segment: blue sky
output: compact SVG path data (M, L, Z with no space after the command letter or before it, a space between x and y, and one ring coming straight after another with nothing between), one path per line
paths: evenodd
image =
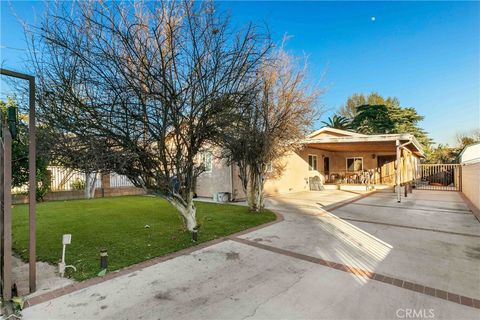
M453 144L456 133L480 127L480 2L253 2L232 1L219 3L219 7L231 14L233 23L240 26L250 21L268 25L274 39L278 41L286 34L292 36L286 48L297 54L308 56L311 81L318 82L326 91L321 100L326 110L324 118L330 115L344 103L349 95L356 92L365 93L375 91L385 96L397 96L403 106L415 107L425 118L421 125L427 130L436 142ZM34 12L41 13L43 4L39 2L1 2L1 60L4 67L22 70L24 52L13 48L26 48L22 28L10 10L12 6L17 14L30 23L34 21Z

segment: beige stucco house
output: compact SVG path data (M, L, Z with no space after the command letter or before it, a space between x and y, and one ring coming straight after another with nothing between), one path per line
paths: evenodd
M366 135L348 131L325 127L310 134L300 143L299 150L291 153L273 163L266 177L265 186L265 194L271 195L303 191L313 189L312 179L317 176L323 184L333 187L345 185L371 186L378 185L394 185L396 181L395 165L397 157L400 163L399 178L401 183L410 182L415 178L419 158L423 156L423 151L421 146L412 134L396 134ZM196 187L197 195L203 197L211 197L217 192L228 192L232 194L234 199L240 199L244 197L238 173L238 168L235 164L229 165L225 160L220 158L220 152L211 149L202 155L207 170L198 177Z

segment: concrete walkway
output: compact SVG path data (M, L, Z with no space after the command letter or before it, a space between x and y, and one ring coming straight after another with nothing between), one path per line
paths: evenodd
M28 308L23 311L25 319L294 319L383 319L414 318L455 319L480 319L480 224L470 213L458 194L453 192L416 191L399 205L391 192L377 193L333 210L329 210L360 195L342 190L293 194L268 199L269 206L284 214L284 221L179 257L101 283Z

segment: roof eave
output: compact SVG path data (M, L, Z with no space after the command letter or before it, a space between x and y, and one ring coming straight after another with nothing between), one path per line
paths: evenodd
M381 142L401 140L408 140L414 145L418 152L418 156L424 157L424 152L422 147L414 135L410 134L384 134L380 135L369 135L359 136L337 137L327 137L314 139L308 138L301 141L301 143L305 144L320 143L334 143L371 142Z

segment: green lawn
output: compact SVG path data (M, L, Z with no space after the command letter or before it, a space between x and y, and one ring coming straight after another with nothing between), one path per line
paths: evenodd
M37 204L37 260L57 264L61 258L62 235L68 233L72 234L72 244L67 246L66 262L77 267L77 271L68 273L73 279L82 280L96 276L99 271L99 250L105 247L108 251L108 271L116 270L151 258L167 254L194 245L190 234L184 229L179 215L167 201L158 197L140 196L130 196L89 200L56 201ZM198 242L203 242L231 234L275 219L275 215L269 211L258 214L250 213L246 207L240 206L198 202L197 207L197 221L201 225ZM13 210L13 247L15 252L21 256L23 260L28 261L28 205L17 205ZM151 228L144 228L147 224Z

